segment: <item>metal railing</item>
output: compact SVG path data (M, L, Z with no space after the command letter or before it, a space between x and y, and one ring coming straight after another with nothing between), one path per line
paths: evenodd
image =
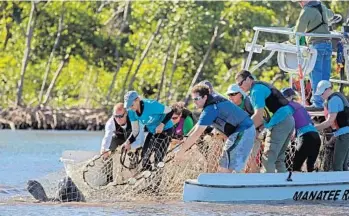
M253 55L254 51L255 46L256 47L259 34L261 32L262 32L287 35L295 37L296 44L297 50L297 54L298 72L300 80L301 91L302 103L304 106L305 102L305 95L304 76L301 65L301 53L299 41L301 36L315 37L322 38L331 38L344 39L344 35L340 33L336 32L331 32L331 34L321 34L311 33L297 32L293 32L291 28L275 27L254 27L253 30L255 31L253 39L251 43L251 44L248 56L245 64L244 67L245 70L249 70ZM335 80L331 79L330 81L339 83L348 84L349 84L349 81L341 80ZM290 77L290 83L292 83L292 74ZM256 66L252 69L256 70ZM258 64L259 67L262 64ZM268 60L270 59L269 57Z

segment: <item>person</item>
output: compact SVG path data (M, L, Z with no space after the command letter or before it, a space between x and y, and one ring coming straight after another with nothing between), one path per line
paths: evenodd
M142 149L142 170L151 170L152 166L150 162L150 156L155 152L155 166L160 162L162 162L166 154L169 144L171 141L171 136L173 132L173 124L171 120L173 113L172 109L160 103L155 100L145 99L141 99L136 91L130 91L125 94L124 99L124 107L130 111L128 111L132 127L132 132L128 139L125 141L124 145L126 150L130 149L131 145L139 134L139 122L143 124L148 129L148 133Z
M289 105L295 110L293 115L295 122L295 134L298 140L298 145L297 143L295 155L293 159L293 171L301 171L303 163L307 160L307 171L310 172L314 171L314 166L319 153L319 151L321 144L321 140L319 134L312 121L310 116L304 107L300 104L296 102L297 95L295 91L291 88L285 88L281 90L281 92L289 102Z
M250 99L247 95L238 85L234 84L233 84L228 87L226 94L231 102L238 106L245 111L251 116L255 113L254 112ZM262 144L259 139L255 139L255 141L249 158L247 164L245 172L254 172L252 173L260 172L260 159L262 151Z
M234 84L233 84L229 86L227 91L226 94L231 102L238 106L249 114L249 116L251 116L255 113L254 112L250 99L247 95L238 85Z
M106 163L103 167L103 173L106 173L107 177L106 184L113 182L114 178L113 171L113 159L107 160L110 156L112 152L118 147L122 145L132 133L132 128L131 124L130 119L126 110L123 103L117 103L113 109L113 114L106 123L105 128L105 133L101 143L100 153L103 154L103 159L108 161ZM139 154L139 150L144 141L144 127L140 126L140 130L138 135L135 141L132 145L132 148L135 149L134 155ZM130 156L132 165L130 167L134 167L137 165L137 161L134 161L139 157L135 156Z
M223 97L223 95L222 95L216 91L215 91L211 82L207 80L204 80L202 81L198 84L206 85L209 89L210 94L212 94L214 96L218 96Z
M333 133L336 138L334 150L333 163L333 171L348 171L347 160L348 162L349 144L349 104L347 99L342 93L333 91L332 86L330 82L326 80L320 81L316 90L315 94L322 97L325 102L324 113L326 117L325 121L315 126L320 131L327 128L331 127L337 131Z
M210 94L215 94L215 91L213 90L213 86L211 82L207 80L204 80L202 81L198 84L206 85L209 89Z
M226 99L217 95L213 95L209 93L209 89L206 85L198 84L191 90L191 96L197 108L201 108L203 109L198 121L190 135L183 143L181 148L176 155L175 160L180 161L185 158L185 152L194 145L196 141L201 135L205 131L206 127L211 125L216 129L228 137L223 148L223 154L220 159L218 172L223 172L230 173L234 171L239 173L244 168L248 157L253 146L255 135L255 130L252 121L246 112L241 109Z
M189 110L184 107L184 102L178 102L172 105L173 115L171 119L174 125L174 131L173 138L179 140L183 139L183 137L187 135L194 126L194 118L192 114Z
M306 43L312 48L317 49L317 56L316 63L313 70L310 74L310 78L312 86L312 96L311 100L312 104L312 107L319 108L323 108L323 101L321 97L314 94L318 84L322 80L329 80L331 72L331 65L332 45L331 38L317 37L306 37ZM302 9L294 29L295 32L315 33L320 34L330 34L328 24L328 20L333 17L334 13L330 10L323 4L319 1L314 1L305 0L301 1L298 1Z
M263 126L267 131L266 140L264 144L264 152L262 158L263 171L270 173L275 172L275 168L279 172L286 172L285 157L285 153L294 129L294 120L292 116L293 112L292 108L288 104L287 99L273 86L265 82L259 81L255 81L255 79L250 72L246 70L241 70L235 77L236 81L240 88L246 92L250 91L251 102L254 109L254 113L252 119L256 128ZM269 122L264 123L263 114L266 107L269 113L273 114Z
M105 128L105 133L101 143L100 153L104 155L104 157L108 157L115 149L123 144L131 134L132 130L131 122L123 103L117 103L113 109L113 114L106 123ZM133 148L136 148L143 144L144 138L144 131L143 127L140 131L139 135L133 144Z

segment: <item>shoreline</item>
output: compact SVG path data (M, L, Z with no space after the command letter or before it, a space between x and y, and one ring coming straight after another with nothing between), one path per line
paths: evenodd
M59 108L45 107L23 107L0 109L0 130L8 129L13 130L47 130L66 131L70 130L85 131L102 131L109 117L107 109L99 108L101 109L75 108L64 109Z

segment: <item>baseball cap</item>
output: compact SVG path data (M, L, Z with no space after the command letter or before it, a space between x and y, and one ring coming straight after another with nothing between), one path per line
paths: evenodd
M331 83L329 83L331 82L326 80L322 80L318 83L317 88L315 94L316 95L322 95L325 91L327 89L332 87Z
M200 84L208 86L211 91L213 91L213 86L210 81L206 80L202 81L198 84Z
M127 109L129 109L133 103L135 99L137 99L139 96L137 92L135 91L130 91L126 93L124 97L124 107Z
M246 95L247 96L245 92L236 84L233 84L229 86L227 91L226 94L228 95L234 93L241 93L245 99Z

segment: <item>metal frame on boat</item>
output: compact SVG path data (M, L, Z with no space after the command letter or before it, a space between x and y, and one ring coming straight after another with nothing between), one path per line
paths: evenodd
M280 67L281 59L279 56L282 54L295 54L297 61L297 67L290 74L290 83L292 83L292 79L296 73L300 77L302 103L305 104L305 96L304 77L309 74L303 72L307 71L312 70L314 66L312 63L312 65L304 64L305 58L302 58L302 56L308 54L308 58L316 58L316 54L312 56L311 54L314 53L314 50L308 47L302 46L298 43L301 36L309 36L314 37L327 38L345 40L345 35L341 33L335 32L331 32L331 34L319 34L311 33L293 32L291 28L269 27L253 27L255 33L252 42L246 44L246 49L249 53L245 64L244 69L248 70L250 67L253 55L253 53L261 53L263 50L270 51L270 55L249 70L252 72L271 59L275 52L279 52L278 61ZM265 46L257 44L258 37L260 32L288 35L294 37L296 41L296 45L281 43L265 43ZM329 81L336 83L349 84L349 64L346 64L345 71L347 80L340 80L332 79ZM349 62L349 44L344 44L344 57L346 62ZM291 57L290 55L285 57ZM286 70L285 72L291 72Z

